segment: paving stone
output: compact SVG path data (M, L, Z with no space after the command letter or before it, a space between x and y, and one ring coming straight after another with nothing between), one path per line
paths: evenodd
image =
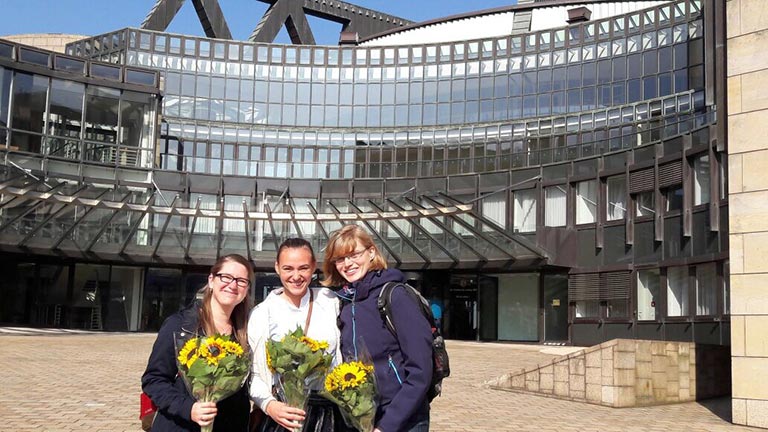
M0 327L0 368L3 382L0 388L0 432L48 432L139 431L139 406L140 378L156 335L137 333L110 334L104 333L7 335ZM507 373L549 362L554 356L540 352L544 346L448 341L452 373L444 382L443 395L432 402L431 430L437 432L502 431L567 432L586 431L619 432L706 431L760 432L765 430L732 425L722 418L730 418L731 398L659 406L619 409L528 394L490 389L484 383Z

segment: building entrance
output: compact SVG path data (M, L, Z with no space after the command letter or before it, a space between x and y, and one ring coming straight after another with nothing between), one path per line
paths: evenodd
M477 331L478 293L477 280L475 276L456 275L452 276L449 288L449 298L448 313L445 317L445 321L443 325L446 337L451 339L468 340L477 340Z
M568 340L568 281L567 274L544 274L542 277L543 290L544 314L544 340L547 342L564 342Z

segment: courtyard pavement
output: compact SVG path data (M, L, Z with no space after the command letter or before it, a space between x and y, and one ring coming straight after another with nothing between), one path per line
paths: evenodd
M0 432L52 431L140 431L138 416L140 381L155 335L140 333L91 333L56 330L31 330L5 327L0 330ZM531 395L492 390L483 383L506 372L535 365L569 349L526 345L448 341L452 375L444 383L443 395L432 403L431 430L451 432L468 431L534 431L539 432L604 431L765 431L730 424L730 398L723 398L700 402L641 408L616 409Z

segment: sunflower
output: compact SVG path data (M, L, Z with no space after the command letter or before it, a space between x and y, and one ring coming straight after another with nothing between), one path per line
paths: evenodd
M180 364L189 368L194 362L198 358L197 343L197 338L193 338L188 340L180 351L178 356L178 360Z
M224 342L224 348L227 353L236 355L237 356L241 356L244 352L244 351L241 345L236 342L232 341L228 341Z
M336 375L332 373L331 373L326 376L324 386L327 392L333 392L335 391L339 388L339 384L338 379Z
M204 358L208 363L210 365L217 365L220 360L226 356L227 352L225 348L226 341L220 338L207 337L201 345L200 350L200 356Z
M343 363L334 369L326 380L326 387L331 386L344 390L348 388L354 388L365 382L372 371L372 367L367 366L359 362L352 362L348 363Z
M328 349L328 345L327 341L317 341L311 338L304 336L302 336L299 341L309 346L312 352L316 352L321 349L325 350Z
M268 366L269 369L274 372L275 371L270 354L268 349L265 349L267 366Z

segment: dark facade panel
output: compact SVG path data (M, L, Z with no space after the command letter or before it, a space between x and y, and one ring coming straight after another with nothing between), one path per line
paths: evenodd
M720 322L701 322L695 324L694 333L694 342L698 344L707 344L718 345L723 344L722 337L722 326Z
M687 342L693 342L694 324L693 322L667 322L665 325L665 340Z
M654 222L652 221L634 222L634 234L635 234L633 247L634 261L635 264L655 263L661 260L662 256L662 242L655 241L654 236Z
M635 326L631 323L604 323L605 331L605 340L609 340L621 338L626 339L632 339L636 338L635 333Z
M607 340L605 336L605 328L603 324L595 323L577 323L579 322L571 324L571 339L574 345L581 346L592 346L603 342Z
M635 324L636 329L635 334L638 339L655 340L665 340L664 329L664 324L655 322L639 322Z

